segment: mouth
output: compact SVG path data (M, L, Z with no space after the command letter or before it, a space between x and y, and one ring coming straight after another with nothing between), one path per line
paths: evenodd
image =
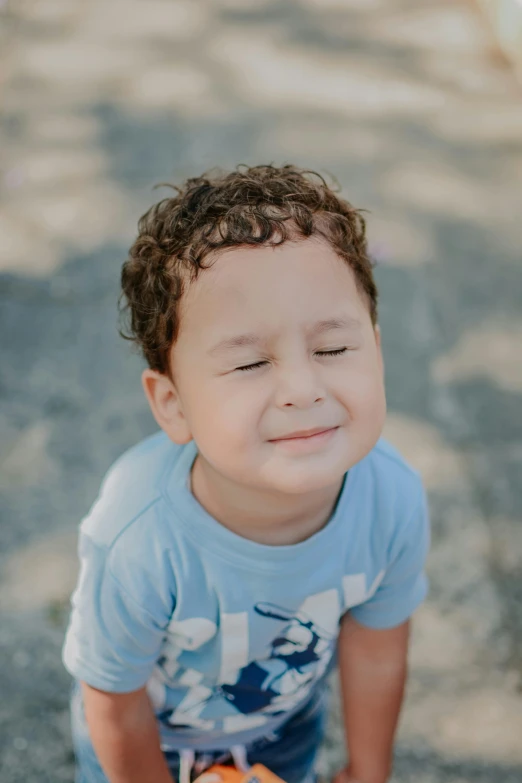
M318 428L307 430L299 431L279 438L273 439L269 442L295 441L296 440L308 440L332 431L338 429L338 427L329 427L327 428Z

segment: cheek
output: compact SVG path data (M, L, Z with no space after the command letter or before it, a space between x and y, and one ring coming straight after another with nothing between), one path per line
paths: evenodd
M205 439L210 432L215 440L221 438L230 446L232 442L238 444L247 440L256 432L263 408L263 404L259 392L250 384L239 385L218 383L214 384L206 382L203 387L191 401L191 417L194 424L194 433L199 430Z
M372 433L372 436L379 436L383 428L386 414L386 402L384 386L381 378L374 383L368 385L360 404L361 419L365 422L368 430L368 434Z
M352 372L347 374L342 392L344 403L354 419L361 418L379 418L384 415L386 406L384 384L382 374L376 366L355 368Z

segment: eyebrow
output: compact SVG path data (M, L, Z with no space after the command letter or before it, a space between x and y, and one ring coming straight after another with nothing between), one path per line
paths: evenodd
M207 353L212 355L243 347L247 347L258 346L266 341L263 338L253 333L246 333L248 334L238 335L224 339L215 344ZM361 325L360 321L355 318L349 317L333 317L316 322L308 331L309 336L317 335L329 331L339 329L350 329L353 331L360 331Z

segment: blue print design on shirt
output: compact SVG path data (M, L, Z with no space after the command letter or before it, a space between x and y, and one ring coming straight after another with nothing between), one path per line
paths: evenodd
M261 616L288 623L272 642L269 659L261 663L254 661L242 669L235 684L225 684L221 686L226 697L240 713L247 714L260 710L275 702L282 696L295 697L298 692L307 688L317 676L318 662L323 661L327 664L333 652L334 637L321 629L314 621L300 613L295 615L290 611L268 603L259 603L254 608L255 612Z

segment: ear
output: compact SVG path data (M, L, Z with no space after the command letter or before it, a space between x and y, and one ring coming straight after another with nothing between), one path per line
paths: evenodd
M172 441L180 445L187 443L193 438L189 427L184 416L179 395L172 380L166 375L148 368L142 372L142 385L154 417L161 429L165 431Z
M377 324L374 328L374 332L378 354L378 359L381 369L383 376L384 374L384 362L382 352L382 346L381 333L380 326Z

